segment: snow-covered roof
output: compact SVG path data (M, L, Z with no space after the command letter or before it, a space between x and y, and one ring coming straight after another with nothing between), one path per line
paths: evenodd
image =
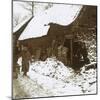
M44 10L46 11L40 13L33 18L25 29L22 33L20 37L19 36L19 40L22 40L30 38L40 37L46 35L47 35L47 33L50 27L48 24L51 23L55 23L57 24L66 26L72 23L77 17L82 7L82 5L69 5L59 4L55 4L55 5L47 10Z

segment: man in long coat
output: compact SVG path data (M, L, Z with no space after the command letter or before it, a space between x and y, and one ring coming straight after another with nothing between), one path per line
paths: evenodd
M22 47L22 54L21 52L22 58L22 71L24 72L23 76L24 74L26 77L28 70L29 72L29 62L31 59L31 55L27 47L23 46Z

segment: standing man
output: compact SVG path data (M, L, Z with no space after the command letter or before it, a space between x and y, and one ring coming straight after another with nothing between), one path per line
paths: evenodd
M22 45L22 54L21 52L22 60L22 71L25 73L23 75L27 76L27 72L29 71L29 62L31 59L31 55L27 47Z
M64 46L63 45L62 43L58 48L58 56L57 56L59 61L62 61L66 66L68 63L68 58L67 60L68 52L68 48Z
M18 40L16 42L14 39L13 50L13 78L18 78L18 74L20 69L19 65L17 63L19 56L20 58L21 47L20 49L20 44Z

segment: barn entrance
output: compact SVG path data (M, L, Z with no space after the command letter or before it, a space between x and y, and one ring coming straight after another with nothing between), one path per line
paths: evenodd
M68 52L67 56L68 64L70 67L73 63L73 36L71 35L66 35L64 41L64 45L67 49L68 47Z
M68 66L72 66L73 68L77 70L78 69L84 65L85 64L89 64L90 62L89 58L88 57L88 53L85 43L86 42L80 41L77 39L75 42L75 37L74 37L71 35L66 35L64 41L64 47L68 48L67 57L68 63L67 64Z

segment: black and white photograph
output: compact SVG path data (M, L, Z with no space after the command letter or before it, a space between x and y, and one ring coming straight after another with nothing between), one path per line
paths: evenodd
M97 83L98 79L97 60L97 5L88 5L78 4L64 3L50 2L28 1L13 0L12 3L12 99L28 99L32 98L61 97L73 96L84 95L96 95L98 90Z

